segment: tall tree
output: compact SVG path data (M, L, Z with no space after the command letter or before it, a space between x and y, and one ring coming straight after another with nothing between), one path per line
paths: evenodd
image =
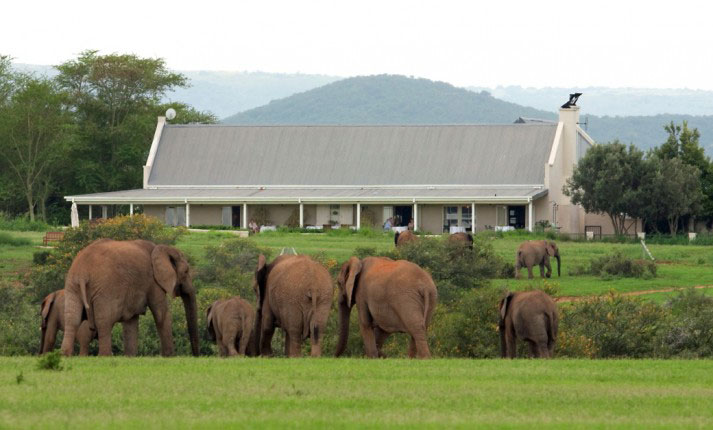
M6 178L12 181L24 194L30 220L35 220L35 208L38 202L43 209L47 196L52 174L58 167L59 161L66 152L64 146L67 136L67 130L71 123L71 119L65 107L63 96L49 79L15 73L12 80L12 88L6 102L0 106L0 162L9 174ZM41 216L46 216L44 209Z
M648 195L648 212L654 217L666 219L671 236L676 236L679 225L679 221L682 217L696 213L700 208L700 204L703 198L700 183L700 173L698 168L683 162L681 158L660 158L652 155L648 160L656 174L649 186L652 192Z
M169 71L162 59L141 58L134 55L100 55L95 51L84 51L77 59L68 61L58 66L59 74L56 81L70 94L70 102L76 114L80 132L80 143L77 147L74 156L81 166L68 187L73 192L85 192L108 191L139 187L142 179L142 165L149 149L152 135L155 128L156 112L165 93L177 87L187 86L186 76Z
M700 134L697 128L690 129L687 122L683 121L682 125L678 125L673 122L663 127L668 134L667 141L660 146L654 149L654 154L658 157L664 159L680 159L683 163L697 168L699 172L702 199L698 210L690 215L704 218L710 223L713 219L713 164L700 145Z
M596 145L589 149L584 157L580 159L571 176L563 187L563 193L571 198L572 203L581 205L587 212L609 215L616 235L627 233L625 222L628 217L636 216L640 210L637 206L637 201L640 197L642 180L647 176L647 168L643 152L632 145L626 146L616 141L611 143Z

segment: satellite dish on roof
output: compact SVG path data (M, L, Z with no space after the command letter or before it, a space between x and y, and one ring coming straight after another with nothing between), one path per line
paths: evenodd
M168 120L173 120L176 116L176 111L172 108L168 108L165 114L165 115Z

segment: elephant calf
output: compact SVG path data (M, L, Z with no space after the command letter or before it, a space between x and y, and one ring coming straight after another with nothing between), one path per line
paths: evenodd
M254 355L255 332L254 330L256 314L252 306L246 301L239 297L233 297L229 299L216 300L206 311L207 319L206 323L209 338L217 343L221 356L250 355Z
M527 267L529 279L533 279L533 266L538 265L540 270L540 274L542 278L546 277L550 279L552 271L550 263L550 257L556 258L557 262L557 268L558 276L560 276L560 262L561 264L559 249L554 241L544 240L539 240L535 241L527 241L522 243L517 250L515 265L515 277L520 279L520 271L522 267ZM546 275L544 269L546 268L547 270Z
M65 289L53 292L46 296L41 305L41 315L42 319L41 326L41 330L40 355L50 351L54 348L58 329L64 331L65 326L64 322L65 304ZM89 322L85 320L81 323L76 337L80 346L79 356L84 356L88 355L90 342L96 337L96 332L90 328Z
M418 241L418 237L412 232L407 230L403 232L396 232L394 238L394 242L396 247L400 247L408 243L413 243Z
M527 342L530 347L531 355L536 358L551 358L553 354L558 330L558 316L556 304L550 296L539 290L510 293L499 303L500 314L499 325L501 344L501 354L503 358L516 358L516 339L520 338Z

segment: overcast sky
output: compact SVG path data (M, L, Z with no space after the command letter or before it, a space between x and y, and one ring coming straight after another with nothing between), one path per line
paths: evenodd
M215 1L36 1L3 2L0 23L0 53L12 55L18 63L57 64L86 49L98 49L103 53L127 53L164 58L170 68L184 70L262 71L292 73L297 72L347 76L386 73L411 75L450 82L459 86L490 86L505 85L574 87L597 86L624 87L689 88L713 90L713 49L712 3L703 1L528 1L450 2L386 1L235 1L222 3Z

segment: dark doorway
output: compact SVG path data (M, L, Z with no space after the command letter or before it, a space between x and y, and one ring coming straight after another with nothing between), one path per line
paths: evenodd
M508 206L508 225L516 228L517 229L525 229L525 206Z
M412 217L412 213L413 207L409 205L407 206L394 206L394 226L407 226L409 222Z
M241 228L241 206L232 206L232 220L231 225L234 227Z

